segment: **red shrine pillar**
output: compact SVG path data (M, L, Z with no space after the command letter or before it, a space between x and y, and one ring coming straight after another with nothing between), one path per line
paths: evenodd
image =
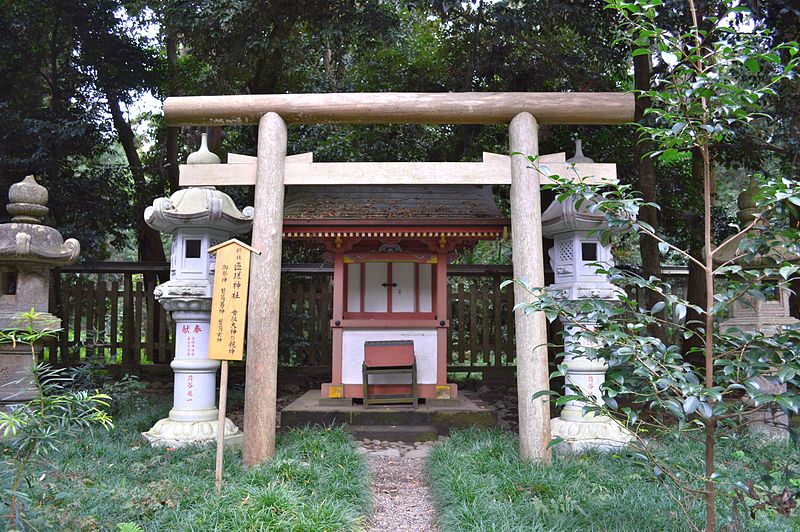
M447 383L448 333L449 326L448 313L449 299L448 295L447 272L448 254L439 252L437 260L436 281L436 308L437 330L437 374L435 392L435 399L457 399L457 385Z

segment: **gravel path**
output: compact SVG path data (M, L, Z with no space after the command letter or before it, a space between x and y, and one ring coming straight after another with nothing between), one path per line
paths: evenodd
M430 446L393 445L384 443L380 446L377 442L372 444L362 444L361 448L367 459L372 477L374 513L370 525L370 532L402 531L407 532L436 531L434 506L431 493L425 479L425 457Z

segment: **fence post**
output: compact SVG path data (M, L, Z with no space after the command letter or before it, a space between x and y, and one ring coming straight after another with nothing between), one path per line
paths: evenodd
M123 288L123 351L122 360L123 366L127 369L132 369L137 365L134 356L133 328L134 318L133 299L132 295L133 289L133 273L126 273L124 277Z

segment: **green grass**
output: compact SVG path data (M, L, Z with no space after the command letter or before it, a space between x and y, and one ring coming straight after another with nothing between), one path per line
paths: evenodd
M119 523L134 522L146 530L359 530L370 506L367 468L348 434L340 430L301 430L279 435L275 459L262 467L247 470L241 466L239 451L226 452L225 484L220 498L214 492L214 447L170 450L147 447L140 434L168 412L169 404L165 399L145 401L134 413L116 420L117 426L111 431L95 431L62 445L47 464L39 464L30 471L29 501L23 506L27 528L38 530L116 530Z
M658 481L651 470L631 463L629 458L620 453L571 455L562 455L556 452L551 467L520 463L516 437L508 433L473 429L454 434L450 440L434 447L427 463L442 530L511 531L690 531L678 506L666 491L665 484ZM800 456L783 444L765 444L753 437L720 445L718 456L720 468L752 479L763 462L785 463L788 458L798 465ZM746 530L800 530L800 517L796 511L788 518L768 510L757 512L755 522L748 521ZM665 449L689 468L699 467L702 457L700 446L684 443L676 443ZM703 522L703 508L700 502L684 500L696 524ZM721 496L718 503L730 509L730 501Z

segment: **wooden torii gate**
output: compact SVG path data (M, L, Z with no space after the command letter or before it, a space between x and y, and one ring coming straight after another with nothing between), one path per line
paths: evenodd
M243 458L245 465L255 465L274 455L275 442L280 280L284 185L423 184L511 184L510 194L514 277L527 280L532 286L544 286L544 261L541 228L540 172L523 156L485 155L482 163L313 163L310 153L287 157L287 123L310 124L330 123L475 124L509 123L509 152L538 156L538 124L622 124L634 120L634 95L619 93L349 93L171 97L164 102L164 113L168 126L213 126L258 124L257 161L241 157L230 160L229 164L202 168L203 179L197 167L181 166L181 185L255 185L255 214L251 244L263 253L252 258L248 317ZM531 400L535 392L549 388L546 320L542 313L527 315L515 313L520 445L522 459L549 462L550 418L548 397ZM604 180L617 177L614 164L576 165L578 175ZM549 172L566 176L577 174L556 158L547 162ZM515 304L531 301L531 294L515 285Z

